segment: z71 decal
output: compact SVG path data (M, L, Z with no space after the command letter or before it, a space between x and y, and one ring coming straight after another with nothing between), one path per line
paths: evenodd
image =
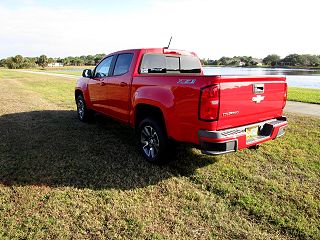
M193 84L197 81L194 79L179 79L177 83L178 84Z

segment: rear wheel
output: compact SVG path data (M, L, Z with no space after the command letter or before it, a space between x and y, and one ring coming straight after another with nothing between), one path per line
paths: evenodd
M162 164L168 161L168 140L165 129L158 121L152 118L147 118L142 120L138 128L137 137L139 150L147 161L156 164Z
M84 98L82 95L79 95L76 100L77 108L77 112L79 120L83 122L87 122L92 119L92 114L93 116L92 110L88 109L87 109Z

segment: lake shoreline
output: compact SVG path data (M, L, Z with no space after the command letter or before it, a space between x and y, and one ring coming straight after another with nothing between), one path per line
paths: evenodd
M311 67L303 66L299 67L295 66L296 67L284 66L280 67L264 66L236 66L218 65L202 65L202 67L215 67L232 68L241 68L245 69L250 68L256 68L273 69L280 69L297 70L304 71L302 70L309 71L320 71L320 66L318 67Z
M247 76L263 76L267 75L276 76L286 76L288 86L293 87L309 88L316 89L320 89L320 69L318 70L295 69L289 68L276 68L254 67L255 68L248 67L244 67L214 66L216 67L210 66L203 67L203 71L205 75L240 76L244 77Z

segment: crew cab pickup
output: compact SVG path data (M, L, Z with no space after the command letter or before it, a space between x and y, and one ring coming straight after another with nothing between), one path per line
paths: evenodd
M94 112L98 112L135 128L140 152L149 161L155 163L161 163L166 160L172 141L184 142L193 144L201 149L203 153L215 155L238 151L244 148L255 147L262 143L284 135L287 124L286 117L282 115L286 103L287 93L287 86L285 77L281 76L212 76L204 75L199 58L192 52L162 48L153 49L137 49L121 51L109 54L92 70L88 69L83 71L83 77L78 80L75 90L75 96L78 116L81 121L88 121Z

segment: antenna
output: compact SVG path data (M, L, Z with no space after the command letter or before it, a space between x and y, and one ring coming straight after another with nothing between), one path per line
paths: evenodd
M168 49L170 46L172 38L172 37L171 35L169 43L167 47L164 47L164 49Z

